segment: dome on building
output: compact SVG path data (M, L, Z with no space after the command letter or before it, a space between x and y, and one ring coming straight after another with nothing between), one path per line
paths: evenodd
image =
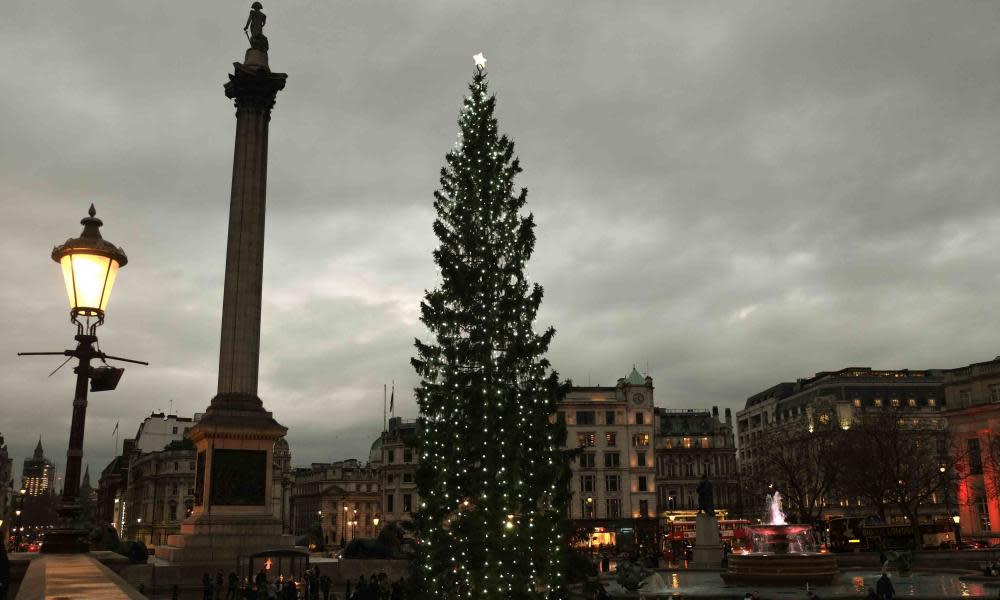
M287 441L284 437L281 437L276 440L274 444L273 451L273 456L290 456L290 450Z
M381 434L372 444L370 449L369 460L370 463L382 463L383 436Z

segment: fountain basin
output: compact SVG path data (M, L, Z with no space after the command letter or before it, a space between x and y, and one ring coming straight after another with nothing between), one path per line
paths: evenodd
M835 556L817 552L810 526L799 524L770 524L749 527L752 552L729 555L727 571L720 575L727 584L736 583L762 585L801 585L807 583L815 585L826 585L833 581L839 573L839 567Z
M839 567L835 555L814 553L790 554L766 554L750 553L729 555L727 571L720 575L726 584L749 584L765 586L801 585L808 583L815 585L828 585L839 575Z

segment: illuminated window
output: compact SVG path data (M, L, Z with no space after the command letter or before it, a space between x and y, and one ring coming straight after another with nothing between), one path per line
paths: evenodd
M891 404L893 408L899 408L900 406L900 400L897 398L892 398L891 400Z
M830 421L830 416L827 414L823 414L819 416L819 422L824 425L828 425Z
M617 445L617 441L616 432L606 432L605 434L606 442L607 447L614 447Z
M883 402L881 398L875 398L874 401L874 406L880 408L883 406Z
M862 400L859 398L855 398L853 401L853 406L859 409L862 405Z
M936 399L934 398L928 398L927 401L927 405L930 407L932 407L936 406Z
M578 447L594 447L596 444L596 436L595 432L579 432L578 435Z
M632 443L634 447L648 447L649 443L649 437L650 437L648 433L643 433L639 434L634 434L632 439Z
M683 447L687 449L691 449L692 442L690 437L684 437L683 440Z

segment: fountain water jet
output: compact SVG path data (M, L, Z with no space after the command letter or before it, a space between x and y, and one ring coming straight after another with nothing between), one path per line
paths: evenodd
M839 572L836 558L829 554L817 552L811 526L802 524L788 524L782 508L782 497L776 490L773 495L767 495L766 524L749 527L752 551L730 556L727 571L721 575L726 583L746 583L763 585L829 584Z

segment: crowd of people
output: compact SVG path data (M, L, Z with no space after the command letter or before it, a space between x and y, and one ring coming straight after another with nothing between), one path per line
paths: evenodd
M230 572L227 578L220 569L213 578L207 571L202 578L203 600L341 600L333 588L333 581L328 575L322 574L315 568L309 568L298 582L291 578L270 581L264 570L260 571L252 581L242 585L236 572ZM362 575L354 582L349 581L345 582L342 600L348 600L405 600L405 590L402 577L391 583L385 572L366 576ZM173 596L176 600L179 591L175 585Z

